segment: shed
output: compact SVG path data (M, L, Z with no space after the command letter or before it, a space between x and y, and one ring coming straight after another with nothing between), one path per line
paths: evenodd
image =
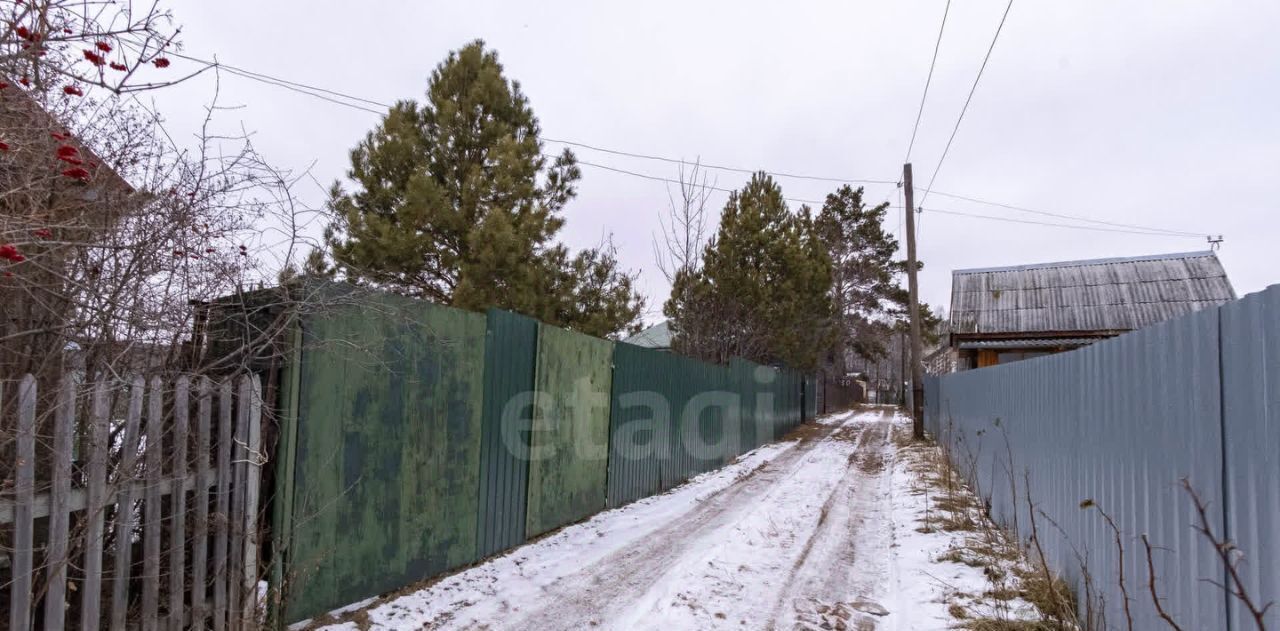
M1197 252L1059 262L953 271L951 310L951 348L957 352L957 369L978 368L1076 348L1237 298L1217 255L1210 251Z

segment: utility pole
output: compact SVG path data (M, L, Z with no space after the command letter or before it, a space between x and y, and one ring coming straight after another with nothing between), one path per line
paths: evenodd
M917 263L915 232L915 210L913 197L912 168L910 163L905 163L903 173L907 239L910 333L910 359L911 369L913 434L916 439L924 439L923 410L923 376L921 331L918 300Z
M907 394L905 391L905 385L907 372L906 368L908 351L905 338L906 332L901 330L899 332L899 353L900 367L898 375L898 383L896 384L902 406L907 404Z

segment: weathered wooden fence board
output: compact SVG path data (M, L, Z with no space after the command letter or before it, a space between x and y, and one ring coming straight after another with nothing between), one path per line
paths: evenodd
M229 495L231 475L232 413L232 394L230 382L224 382L219 388L219 432L216 470L217 484L214 554L214 600L213 621L215 631L223 631L226 627L227 597L227 551L229 538L228 533Z
M144 475L147 484L144 496L143 557L142 631L155 631L158 627L158 606L160 578L161 532L162 511L160 490L158 484L163 477L163 391L159 377L151 380L146 436Z
M261 385L256 377L229 378L220 385L220 422L217 446L212 445L213 382L204 377L198 382L195 435L191 427L191 379L182 375L173 380L133 378L122 384L102 378L81 388L78 375L68 374L56 388L43 388L28 374L17 385L12 499L0 497L0 524L10 542L7 628L28 631L41 619L45 631L62 631L70 612L76 628L94 630L102 627L105 613L109 629L207 628L209 522L216 523L214 593L223 595L214 619L216 628L251 629L258 627L258 487L266 458L261 449ZM127 409L117 418L111 411L114 397ZM141 574L136 573L134 547L141 548ZM232 410L238 410L239 429L232 435ZM109 610L104 611L103 589L110 590ZM113 564L103 568L109 546ZM209 501L217 502L217 514L210 515ZM36 541L37 526L47 538ZM210 498L209 488L216 485L217 497ZM77 436L82 437L83 451L77 450ZM129 396L112 397L113 388Z
M74 433L76 402L76 382L73 376L68 375L63 379L59 393L58 408L55 415L54 438L51 455L53 459L51 477L49 535L45 566L48 573L44 612L46 631L61 631L64 621L68 558L68 532L69 528L68 497L70 493L73 450L72 439Z
M186 529L185 525L186 507L185 503L186 493L180 490L171 494L172 502L171 533L170 537L168 626L175 631L180 631L183 627ZM189 404L189 378L182 376L175 381L173 412L173 462L171 471L173 480L184 480L187 476L187 443Z
M87 506L96 507L88 512L87 518L84 567L85 579L80 628L87 631L96 631L99 626L100 613L103 536L106 500L106 476L108 453L108 420L110 404L107 383L100 379L93 387L88 467L87 472Z
M256 406L241 406L247 409L245 480L243 487L245 491L245 505L241 522L243 547L242 604L239 613L242 628L247 628L254 620L257 607L257 579L258 575L256 526L259 496L261 467L265 460L260 452L261 433L260 428L260 408ZM242 383L241 400L257 400L261 397L259 381L245 377Z
M131 539L134 517L132 479L135 474L144 391L142 377L135 377L131 383L129 404L127 414L121 463L113 483L119 488L116 497L115 511L116 517L115 573L112 591L111 629L121 629L126 624L129 582L132 559L132 546L119 543L123 539Z
M14 486L16 503L14 513L11 596L10 629L19 630L29 629L31 623L32 571L34 538L33 534L34 522L31 509L34 496L35 474L35 420L36 384L34 378L27 376L19 383L16 465Z
M232 448L232 461L233 479L230 512L228 518L233 535L240 535L242 526L245 520L245 491L247 476L247 453L246 444L249 420L248 408L244 406L237 406L237 419ZM242 610L241 600L244 596L240 579L243 566L244 542L242 536L231 536L227 578L229 593L227 615L230 620L229 626L232 631L239 631L241 627L238 613ZM248 394L247 382L241 381L239 388L239 394L242 401Z
M206 377L201 377L198 388L196 467L195 513L194 520L191 601L192 619L192 627L203 629L206 616L205 606L206 592L206 572L208 557L209 485L212 484L209 451L211 440L211 410L212 382Z

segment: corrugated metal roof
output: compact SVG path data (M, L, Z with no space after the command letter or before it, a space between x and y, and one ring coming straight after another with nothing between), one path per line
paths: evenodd
M672 337L669 325L669 321L664 321L660 323L644 329L637 333L622 340L625 343L648 348L665 349L671 348L671 341Z
M1130 330L1144 327L1170 318L1235 299L1236 295L1216 255L1212 251L1120 258L1113 258L953 271L951 330L957 334L1058 332Z
M1090 338L1033 338L965 341L958 344L958 349L988 349L1027 348L1074 348L1088 345L1106 338L1094 337Z

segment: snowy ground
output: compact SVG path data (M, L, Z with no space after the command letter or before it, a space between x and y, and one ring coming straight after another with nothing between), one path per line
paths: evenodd
M938 558L962 546L966 534L927 527L928 494L916 450L907 458L899 447L910 422L887 406L832 416L800 429L793 440L759 448L721 470L704 475L668 493L601 514L478 566L435 582L418 591L346 608L342 613L309 627L328 629L695 629L718 628L938 629L955 625L956 600L990 589L989 579L980 568Z

